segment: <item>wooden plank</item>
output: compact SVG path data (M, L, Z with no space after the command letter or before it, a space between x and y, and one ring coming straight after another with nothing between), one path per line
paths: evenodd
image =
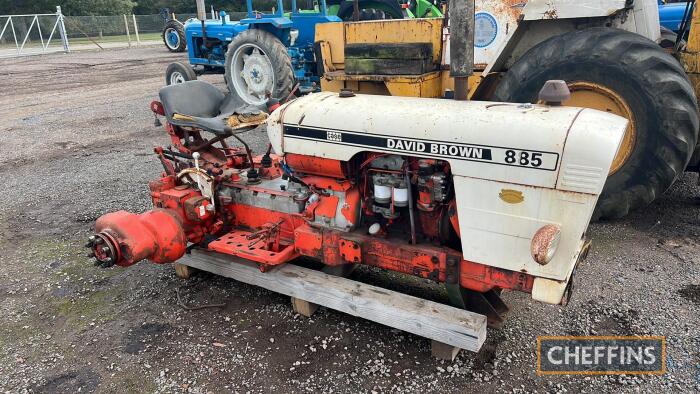
M294 311L299 314L306 317L311 317L316 312L319 307L319 305L297 298L291 297L292 306ZM356 269L357 265L353 264L343 264L345 265L333 266L324 266L322 269L323 272L330 275L344 277L348 277Z
M453 346L435 340L431 340L431 353L433 357L450 362L454 361L461 349L457 347Z
M485 316L426 300L344 278L329 275L322 272L287 264L265 273L260 272L255 264L239 258L195 249L192 253L181 259L179 263L213 273L336 310L470 351L478 351L484 343L486 335L486 320Z

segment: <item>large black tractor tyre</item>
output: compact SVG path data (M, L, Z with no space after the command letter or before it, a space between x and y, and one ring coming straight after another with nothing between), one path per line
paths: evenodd
M646 206L668 189L686 167L696 146L699 126L697 100L692 86L679 62L655 43L637 34L610 28L592 28L552 37L529 50L507 73L495 92L496 101L536 103L539 90L547 80L566 80L572 91L572 99L564 105L589 107L609 111L632 119L610 173L594 215L595 219L610 219L623 217L632 210Z
M225 79L230 92L239 97L248 104L261 105L267 101L264 97L267 92L272 98L285 99L291 92L295 83L295 79L290 58L286 48L279 39L270 33L259 29L249 29L236 36L228 46L225 67ZM245 90L248 86L242 74L241 66L235 66L233 62L240 62L246 53L249 57L252 54L256 56L258 64L263 61L260 56L267 61L271 68L273 81L265 92L260 91L253 95Z
M167 49L171 52L185 52L187 44L186 37L184 29L184 25L180 22L176 20L169 20L166 24L163 30L161 35L164 43Z
M403 10L399 2L395 0L359 0L359 21L378 20L403 19L404 15ZM342 1L340 5L337 16L344 21L353 21L354 13L353 1Z

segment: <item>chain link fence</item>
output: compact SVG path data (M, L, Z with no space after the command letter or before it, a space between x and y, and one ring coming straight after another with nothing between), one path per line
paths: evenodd
M0 15L0 57L18 56L60 51L68 52L72 49L103 49L119 47L156 44L162 40L162 32L167 22L163 15L68 16L62 15L59 7L56 14L10 15ZM190 18L196 18L196 14L176 14L170 16L183 23ZM229 13L230 21L237 21L247 16L246 12ZM207 15L212 18L219 15Z
M161 35L167 21L162 15L119 15L117 16L66 16L66 31L71 44L83 43L91 43L98 45L120 42L135 45L146 42L151 43L162 39ZM196 18L196 14L176 14L175 18L182 23L191 18ZM247 13L233 13L230 17L230 21L236 21L245 17Z
M13 15L0 15L0 57L12 56L13 53L19 54L24 53L42 53L60 51L66 50L62 38L63 19L61 13L51 14Z

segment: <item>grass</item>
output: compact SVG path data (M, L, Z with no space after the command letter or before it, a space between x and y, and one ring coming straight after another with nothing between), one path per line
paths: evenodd
M103 36L102 38L96 37L91 37L94 41L101 44L104 43L112 43L119 42L128 43L128 35L119 35L117 36ZM144 33L139 35L140 41L146 41L161 40L161 33ZM74 45L89 44L93 43L88 38L82 37L77 38L69 39L69 45ZM132 43L136 43L136 36L132 32L131 37Z
M69 46L78 45L94 45L93 41L99 44L118 43L122 43L126 46L129 41L129 37L125 33L124 35L104 36L102 38L96 37L90 37L92 41L86 37L69 38ZM143 33L138 35L141 42L148 41L158 41L162 40L161 33ZM24 50L35 50L41 48L41 42L37 40L25 43ZM53 49L62 47L62 44L59 37L54 37L51 41L49 48ZM16 49L14 42L9 42L4 44L0 44L0 49ZM132 32L131 37L132 46L136 44L136 35Z
M112 319L117 313L113 305L114 290L106 291L99 290L90 293L85 296L77 297L70 299L58 299L55 305L55 310L59 316L65 317L67 326L81 330L86 329L93 319L99 322Z

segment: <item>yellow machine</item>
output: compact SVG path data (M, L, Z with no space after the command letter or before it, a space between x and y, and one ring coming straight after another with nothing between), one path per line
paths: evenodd
M622 145L615 159L596 213L597 218L616 218L624 216L631 210L645 206L665 191L684 170L696 170L700 161L697 148L699 123L696 91L700 90L700 15L696 8L690 28L687 49L679 55L687 70L670 54L659 46L660 28L656 0L577 1L537 0L522 1L500 0L476 0L476 32L474 72L468 83L469 99L537 103L537 95L544 82L555 79L566 80L572 93L565 105L594 108L623 116L631 120ZM422 97L449 97L455 88L449 69L449 31L447 19L428 19L374 21L350 23L332 23L316 26L316 41L324 71L321 83L322 90L335 91L350 89L359 93ZM432 66L420 74L402 72L397 64L413 62L413 54L402 60L403 44L424 45L433 50L424 60ZM364 47L370 60L358 61L356 47ZM380 54L382 46L399 48L392 55Z
M686 49L681 48L678 54L691 82L692 82L695 92L700 96L699 91L700 93L700 10L695 6L688 28L688 39Z

